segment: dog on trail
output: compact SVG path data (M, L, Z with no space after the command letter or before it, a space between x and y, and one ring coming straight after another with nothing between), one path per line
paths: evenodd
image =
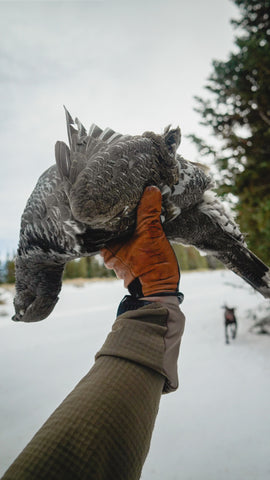
M236 339L237 330L237 322L235 314L235 308L229 308L229 307L225 305L223 306L224 310L224 316L225 336L225 340L226 344L229 344L229 337L230 335L232 339Z

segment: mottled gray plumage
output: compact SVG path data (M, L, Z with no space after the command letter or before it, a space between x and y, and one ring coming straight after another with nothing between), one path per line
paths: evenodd
M165 232L171 241L193 246L215 256L229 268L248 282L266 298L270 298L270 276L268 267L247 249L243 236L231 215L212 191L214 185L207 169L201 165L187 161L176 153L180 140L180 130L167 127L161 136L148 131L139 136L121 135L110 129L103 130L93 124L88 133L78 119L74 121L66 110L69 145L58 141L55 146L56 164L43 173L28 201L22 216L20 236L16 265L16 294L14 302L16 313L13 320L36 321L46 318L53 309L61 288L62 274L65 263L72 259L95 254L111 240L129 236L135 228L136 209L145 187L149 185L158 185L163 195L162 219Z

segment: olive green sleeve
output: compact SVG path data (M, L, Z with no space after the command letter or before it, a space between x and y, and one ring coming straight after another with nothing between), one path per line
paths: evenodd
M95 364L89 372L79 383L41 428L3 476L1 480L116 480L135 480L140 478L142 467L149 449L153 429L165 380L164 376L160 372L164 350L164 336L167 330L166 323L169 311L159 304L155 303L133 312L127 312L119 317L96 358Z

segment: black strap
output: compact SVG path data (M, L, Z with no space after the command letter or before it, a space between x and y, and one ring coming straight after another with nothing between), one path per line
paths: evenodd
M144 297L142 290L142 286L140 281L138 277L136 277L128 286L128 288L129 292L134 299L140 299L138 298ZM177 296L180 305L183 301L184 299L184 295L181 291L180 293L178 290L174 292L160 292L154 293L147 296Z
M148 305L152 303L153 302L143 300L139 300L139 299L130 295L126 295L121 301L118 307L117 313L117 317L118 316L129 310L136 310L146 305Z
M131 295L126 295L121 301L118 308L117 312L117 316L118 316L127 311L131 310L135 310L149 304L153 303L153 302L145 300L141 300ZM183 301L184 295L182 292L163 292L151 295L151 297L154 296L176 296L178 299L180 305Z

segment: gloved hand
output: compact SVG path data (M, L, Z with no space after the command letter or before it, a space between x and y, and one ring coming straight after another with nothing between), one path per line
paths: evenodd
M152 368L165 376L164 392L174 391L178 386L177 362L182 334L184 330L185 318L179 307L179 303L183 300L183 294L178 292L178 287L180 276L177 260L171 246L164 233L160 220L162 198L160 190L155 186L145 188L137 212L137 225L133 236L126 242L116 242L112 243L101 251L106 267L114 270L118 278L124 279L124 284L129 290L132 296L125 296L119 306L116 321L113 327L114 334L110 335L102 348L101 355L115 355L125 358L129 358L134 361L134 352L137 351L136 361ZM132 343L132 349L129 343L129 337ZM144 354L148 358L141 359ZM127 335L129 328L131 333Z
M138 278L141 284L143 296L149 296L158 295L161 293L176 294L178 291L178 287L180 276L177 260L170 244L166 237L161 224L160 219L162 200L161 192L157 187L153 186L146 188L141 199L137 212L137 227L132 237L126 242L119 242L113 243L108 247L101 250L104 261L106 267L115 271L117 277L124 280L124 286L128 287L134 280Z

